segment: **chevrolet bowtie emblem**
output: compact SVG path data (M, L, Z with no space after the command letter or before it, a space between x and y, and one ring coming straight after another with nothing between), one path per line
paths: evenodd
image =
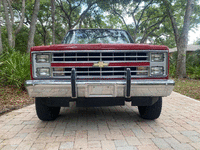
M108 63L100 62L99 62L95 64L94 62L93 66L100 67L104 67L110 65Z

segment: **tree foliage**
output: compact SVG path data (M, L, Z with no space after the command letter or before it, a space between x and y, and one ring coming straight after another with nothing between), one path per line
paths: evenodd
M199 38L193 43L196 45L200 45L200 38Z
M174 34L173 26L171 24L170 18L167 14L168 5L165 5L164 1L168 2L173 13L174 18L176 18L176 25L179 33L181 33L183 28L186 5L187 0L116 0L74 0L55 0L55 43L60 43L68 30L76 28L121 28L129 31L136 43L145 43L166 45L171 48L177 46ZM40 0L40 9L37 17L34 45L47 45L52 44L52 9L51 2L46 0ZM24 51L23 44L25 48L28 41L26 40L30 25L33 12L33 8L35 0L25 1L25 18L21 27L21 31L12 38L18 44L15 46L16 50ZM23 9L22 0L15 1L7 0L12 5L7 4L8 14L11 22L13 22L12 28L13 32L17 31L22 19ZM191 21L189 29L196 27L199 23L200 7L196 0L193 7L193 12L190 18ZM8 38L6 21L2 22L2 39L4 46L4 50L8 46L9 38ZM6 18L4 8L2 8L2 15L4 19Z
M170 74L176 76L175 70L187 71L188 77L196 78L200 78L199 53L186 57L185 56L185 50L183 53L179 53L186 49L187 43L187 32L197 27L200 22L200 6L198 0L108 0L44 0L0 0L0 44L2 43L3 51L0 45L0 68L0 77L1 81L6 82L9 84L14 84L19 87L23 84L24 80L29 78L29 54L25 54L28 48L29 52L30 46L39 45L49 45L55 42L57 44L61 43L66 32L71 29L84 28L118 28L128 30L136 43L147 43L161 45L159 44L166 45L170 48L177 46L179 50L177 56L170 60ZM191 8L194 11L188 16L187 11L188 3L192 1ZM36 1L40 4L38 14L34 13L34 7ZM32 23L35 23L35 29L30 32ZM194 44L200 44L199 39ZM53 3L55 7L55 12L52 8ZM54 31L53 22L55 25L55 34ZM28 44L29 42L31 36L31 44ZM31 17L34 15L35 20ZM183 63L184 67L181 66ZM190 23L188 24L189 19Z

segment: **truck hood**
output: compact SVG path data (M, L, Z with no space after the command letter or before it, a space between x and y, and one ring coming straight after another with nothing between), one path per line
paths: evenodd
M60 44L45 46L35 46L31 48L31 51L53 51L70 50L168 50L170 49L166 46L162 45L157 45L139 44L105 44L100 43L98 44Z

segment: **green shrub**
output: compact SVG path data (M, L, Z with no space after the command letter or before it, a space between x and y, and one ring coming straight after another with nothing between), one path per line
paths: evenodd
M187 55L186 60L186 70L189 77L189 78L196 79L200 79L200 51L195 51L194 53L190 54Z
M169 73L170 77L176 78L174 77L176 77L176 70L177 56L177 52L173 52L175 53L172 53L169 59L169 66L170 64L169 69Z
M187 71L189 78L196 79L200 79L200 66L195 66L193 67L191 66L187 68Z
M171 78L172 77L175 78L176 76L176 64L170 64L169 70L169 74Z
M13 85L17 87L18 88L23 88L25 80L31 79L30 78L30 58L29 54L23 54L18 51L16 51L13 49L9 49L7 52L3 51L5 52L1 55L0 56L0 80L1 84L6 85Z
M186 57L186 71L189 78L194 79L200 79L200 51L197 51L191 54L187 54ZM176 77L176 70L177 56L177 52L174 52L170 57L170 66L169 73L170 77Z
M187 66L187 67L194 66L192 67L199 66L200 64L200 51L195 51L195 52L191 54L187 54L186 58Z

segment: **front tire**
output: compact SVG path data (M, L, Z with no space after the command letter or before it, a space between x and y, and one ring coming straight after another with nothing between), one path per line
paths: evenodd
M48 99L49 98L35 98L35 102L36 110L37 115L40 120L47 121L55 120L58 116L60 111L60 107L52 107L45 105L44 101Z
M152 120L156 119L160 116L162 108L162 97L159 97L157 102L150 106L138 106L139 113L142 118L145 119Z

